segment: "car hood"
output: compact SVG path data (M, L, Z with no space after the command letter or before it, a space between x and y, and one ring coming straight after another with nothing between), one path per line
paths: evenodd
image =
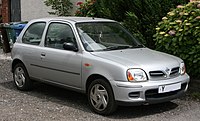
M152 70L152 68L157 69L169 67L175 67L179 66L180 62L182 61L180 58L164 53L156 51L146 48L135 48L137 49L132 49L116 50L110 51L96 52L92 52L92 54L101 58L107 59L123 65L128 67L129 68L137 68L148 69Z

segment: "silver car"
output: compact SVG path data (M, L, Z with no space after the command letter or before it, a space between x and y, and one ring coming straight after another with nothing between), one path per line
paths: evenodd
M139 105L165 102L179 97L185 93L188 87L189 79L188 73L186 75L184 62L180 58L164 53L152 50L144 46L125 29L122 25L115 21L106 19L81 17L59 17L55 18L48 18L33 20L28 23L21 33L13 47L12 52L12 71L15 85L20 90L30 90L33 85L33 81L40 81L70 89L87 94L89 104L92 110L98 114L107 115L115 111L117 105Z

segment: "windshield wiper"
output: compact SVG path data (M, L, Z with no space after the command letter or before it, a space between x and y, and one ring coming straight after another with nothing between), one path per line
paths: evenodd
M145 46L141 44L137 44L139 45L131 46L112 46L108 47L105 49L102 50L116 50L123 49L136 48L143 48Z
M123 49L132 48L132 46L110 46L105 49L103 50L116 50Z
M144 45L140 44L139 44L135 46L132 46L132 48L144 48Z

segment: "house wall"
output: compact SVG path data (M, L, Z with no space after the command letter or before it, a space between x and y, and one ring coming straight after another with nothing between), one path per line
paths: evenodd
M44 0L21 0L21 20L24 21L30 21L28 20L35 19L45 17L49 17L50 15L49 16L48 11L52 10L46 6L45 7Z
M21 0L21 20L24 21L28 21L32 19L47 17L51 17L54 15L49 15L49 13L48 12L53 10L51 8L46 6L44 3L45 0ZM71 12L72 14L73 15L75 11L78 6L75 4L79 1L86 1L84 0L70 0L73 4L73 8Z

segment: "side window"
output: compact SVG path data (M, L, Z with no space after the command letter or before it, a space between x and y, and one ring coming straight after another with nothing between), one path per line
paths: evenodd
M77 46L75 38L72 30L70 26L66 24L60 23L51 23L49 26L46 36L45 42L45 46L47 47L59 49L64 49L63 47L63 43L73 43Z
M29 27L22 38L22 42L28 44L35 45L39 45L41 41L43 33L43 32L45 28L46 23L44 22L37 22L39 23L35 23L29 26Z

